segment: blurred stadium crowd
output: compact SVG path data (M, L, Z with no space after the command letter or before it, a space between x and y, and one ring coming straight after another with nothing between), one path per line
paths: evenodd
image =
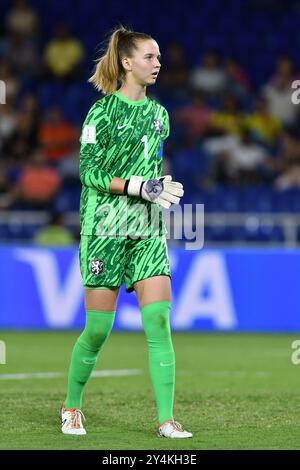
M159 42L162 54L162 69L156 86L149 90L149 96L158 100L168 109L171 120L171 134L165 146L165 171L184 183L185 190L184 203L204 203L207 213L296 214L300 209L300 133L299 106L292 103L292 82L299 77L299 39L300 5L293 1L247 0L207 0L200 2L191 0L185 5L167 0L161 4L159 11L145 17L145 3L134 0L124 3L117 0L108 3L78 0L50 1L2 0L0 7L2 22L0 33L0 79L6 84L6 104L0 104L0 206L2 213L9 211L10 216L0 218L0 240L32 239L42 221L12 229L11 214L17 211L45 211L64 225L57 213L77 212L79 208L80 186L78 174L79 140L81 125L89 108L99 96L87 82L99 53L97 48L107 32L119 23L150 34ZM265 230L257 223L242 223L238 226L206 227L206 241L227 241L240 240L280 242L285 240L286 232L271 219ZM78 238L77 227L73 224L73 235ZM296 238L300 240L298 226Z

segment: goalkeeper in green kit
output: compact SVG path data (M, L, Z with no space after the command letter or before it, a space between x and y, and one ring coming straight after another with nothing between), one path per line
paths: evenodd
M137 296L148 347L150 375L158 412L157 436L171 438L190 438L192 434L184 430L178 422L174 421L173 412L175 377L175 356L171 336L169 316L171 299L170 270L164 225L162 219L162 207L169 208L172 203L178 204L183 194L182 184L173 181L171 176L162 177L162 161L163 141L169 136L169 121L168 114L164 107L146 96L146 87L155 83L161 66L159 46L151 36L120 27L111 34L105 54L98 61L94 75L89 80L105 96L94 104L88 113L82 129L80 159L80 177L82 184L80 207L81 235L79 254L81 271L85 293L86 325L73 348L68 377L67 397L60 410L62 433L81 435L86 434L83 424L82 399L84 388L96 363L102 348L113 327L117 300L120 286L124 283L128 292L135 291Z

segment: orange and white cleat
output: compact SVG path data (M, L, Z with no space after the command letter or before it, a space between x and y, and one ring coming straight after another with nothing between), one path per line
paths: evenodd
M62 431L64 434L81 435L85 435L86 431L83 426L82 419L85 420L85 418L81 410L78 408L65 409L63 403L60 410L61 426Z
M158 437L177 438L189 438L193 437L193 434L184 430L180 423L177 422L172 419L168 419L168 420L161 424L162 425L157 425L157 433Z

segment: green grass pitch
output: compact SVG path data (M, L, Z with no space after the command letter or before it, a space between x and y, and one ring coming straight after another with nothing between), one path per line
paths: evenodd
M299 338L293 335L209 334L172 333L176 356L175 418L194 434L193 439L175 440L158 438L155 434L156 412L154 398L148 374L146 341L143 333L112 333L105 346L95 370L114 370L137 369L142 372L138 375L99 377L91 378L86 388L83 409L86 419L87 436L66 436L61 433L58 415L59 406L65 396L67 373L71 349L79 332L11 332L1 331L0 339L6 342L7 365L0 365L0 398L1 420L0 449L136 449L153 450L218 449L300 449L300 367L291 363L292 341ZM4 379L3 374L32 373L39 372L59 372L65 375L55 378Z

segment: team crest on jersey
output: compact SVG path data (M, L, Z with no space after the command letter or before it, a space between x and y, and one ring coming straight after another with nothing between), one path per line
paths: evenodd
M163 127L162 123L159 119L155 119L153 122L153 126L155 129L156 133L160 135L162 132Z
M103 273L104 269L104 263L102 260L98 259L95 259L90 262L89 267L90 272L95 276L98 276Z

